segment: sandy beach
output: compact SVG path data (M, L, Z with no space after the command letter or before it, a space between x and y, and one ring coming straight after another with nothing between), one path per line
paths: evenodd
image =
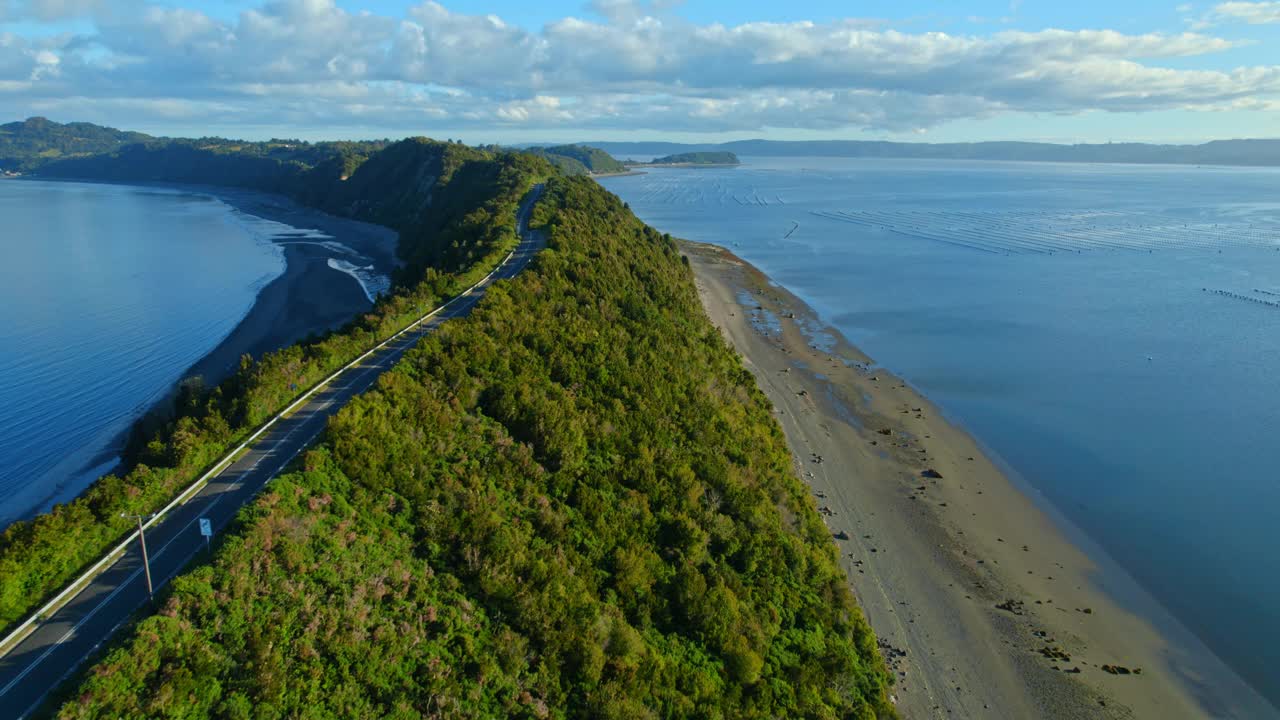
M222 341L182 374L182 378L201 377L206 386L216 385L232 373L245 353L256 357L341 326L373 307L359 281L350 275L330 267L327 261L339 253L314 241L287 234L270 240L282 246L286 263L284 272L262 288L248 312ZM376 271L388 276L399 266L396 250L399 234L388 228L332 215L303 206L284 196L230 187L159 184L155 186L211 196L243 213L301 230L317 230L371 260ZM133 425L88 461L82 473L119 459ZM152 412L162 408L173 399L171 393L152 405ZM124 468L116 467L111 472L121 473Z
M945 419L927 399L859 352L794 296L730 253L715 246L685 243L706 312L740 354L773 404L793 452L797 474L812 490L816 505L830 527L857 596L877 634L896 681L895 700L906 718L1130 718L1271 717L1275 711L1162 611L1136 585L1115 576L1071 538L1068 529L1033 500L964 430Z
M242 355L251 353L255 357L339 327L372 307L359 282L349 275L334 269L326 263L336 252L323 246L286 237L272 239L284 247L286 270L262 289L249 312L223 341L185 373L184 377L201 376L209 386L219 382L235 369ZM298 204L285 197L232 188L182 187L193 191L211 195L246 214L302 229L315 229L333 237L333 241L342 244L371 259L379 272L388 276L397 265L396 251L397 233L387 228L331 215Z

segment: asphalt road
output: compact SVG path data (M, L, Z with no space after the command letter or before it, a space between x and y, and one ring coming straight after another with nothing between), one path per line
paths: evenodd
M145 532L152 576L157 591L206 548L197 520L208 518L217 534L258 491L316 438L331 417L353 397L370 388L382 373L393 366L420 338L448 320L468 314L494 281L515 277L545 244L539 233L527 230L528 215L541 192L541 185L528 196L517 214L521 242L516 250L485 283L447 305L442 311L337 377L291 415L271 428L238 460L209 482L203 489ZM64 606L50 616L0 660L0 718L22 718L30 713L148 600L141 553L136 544Z

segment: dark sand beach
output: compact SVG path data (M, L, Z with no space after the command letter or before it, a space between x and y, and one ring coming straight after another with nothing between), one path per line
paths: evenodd
M723 248L685 242L707 315L737 350L772 403L792 450L797 475L809 486L895 678L894 699L906 718L1274 718L1274 710L1131 581L1113 574L1110 561L1086 547L964 430L949 421L928 400L857 350L799 299Z
M359 282L349 274L333 269L327 261L337 253L321 244L286 235L272 240L284 248L286 267L285 272L263 288L250 310L231 333L213 350L184 373L184 377L201 376L207 385L217 384L236 368L242 355L249 354L255 357L341 326L372 306ZM285 197L243 190L205 187L181 188L214 196L243 213L300 229L314 229L332 237L337 242L371 259L378 273L389 275L397 265L396 252L397 233L387 228L331 215L298 204Z
M233 373L243 355L261 355L337 328L373 307L359 281L349 274L328 266L329 259L343 254L299 233L284 231L270 240L283 247L286 270L262 289L250 309L226 338L182 374L182 379L200 377L206 386L215 385ZM318 230L336 242L371 260L376 272L389 276L398 265L396 250L399 235L389 228L335 216L301 205L284 196L234 188L165 184L157 186L214 197L244 214L286 225L299 231ZM129 434L126 430L92 459L82 473L119 457ZM165 407L172 399L172 392L153 404L153 410Z

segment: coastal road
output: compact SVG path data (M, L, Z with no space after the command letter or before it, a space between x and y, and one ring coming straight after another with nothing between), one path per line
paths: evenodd
M216 533L325 429L328 419L357 395L368 389L422 337L450 319L467 315L494 281L515 277L545 244L540 233L527 229L529 215L543 188L536 186L518 210L519 246L486 280L446 305L430 318L340 374L288 417L275 423L253 446L191 498L145 532L152 577L157 591L207 548L198 523L200 517L209 519ZM140 550L134 545L51 616L39 622L34 630L0 659L0 718L22 718L34 711L55 688L73 672L148 600Z

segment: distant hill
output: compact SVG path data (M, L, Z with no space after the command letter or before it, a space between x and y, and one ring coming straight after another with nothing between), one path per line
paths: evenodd
M82 122L62 124L40 117L33 117L26 120L0 125L0 170L26 173L52 161L116 151L123 146L156 140L151 136L141 133L124 131Z
M1071 145L1023 142L948 143L944 144L867 141L784 141L750 140L713 144L687 144L663 142L600 142L592 144L616 157L633 160L690 153L729 152L739 156L850 157L1075 162L1266 166L1280 166L1280 139L1216 140L1198 145L1164 145L1133 143L1084 144Z
M696 151L668 155L654 159L650 164L655 165L736 165L740 164L739 158L733 152L721 151Z
M606 152L598 148L584 145L561 145L546 147L528 147L525 151L548 159L567 175L619 173L627 171L627 167Z

